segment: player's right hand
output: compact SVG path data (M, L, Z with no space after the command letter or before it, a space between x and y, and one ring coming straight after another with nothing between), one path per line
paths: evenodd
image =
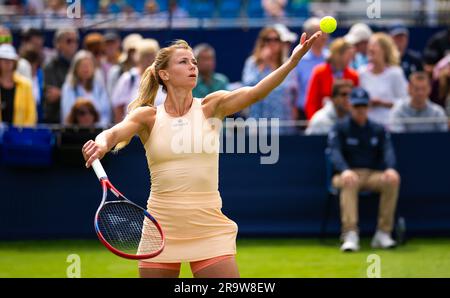
M83 145L82 152L84 158L86 162L85 166L87 167L85 168L89 168L95 159L101 159L107 152L107 148L106 148L100 144L99 144L92 140L89 140Z

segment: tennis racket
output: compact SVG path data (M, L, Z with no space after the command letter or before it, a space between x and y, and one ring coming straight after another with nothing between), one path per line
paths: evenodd
M100 182L103 192L102 200L95 216L94 226L99 239L111 252L121 257L129 259L145 259L154 257L160 254L163 250L165 242L164 234L158 222L144 209L129 200L116 189L109 180L99 160L97 159L91 164ZM114 200L107 201L109 191L115 195Z

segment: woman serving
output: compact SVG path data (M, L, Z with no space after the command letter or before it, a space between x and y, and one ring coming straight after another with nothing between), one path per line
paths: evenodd
M220 135L220 129L209 120L221 121L228 115L233 114L263 99L275 88L280 85L289 73L298 63L321 33L318 32L308 39L304 33L299 44L285 63L253 87L245 87L232 91L218 91L210 94L203 99L193 98L192 89L196 86L198 71L192 50L185 41L177 41L168 47L161 49L152 65L144 72L140 84L138 98L129 104L127 115L123 121L99 134L94 141L90 140L83 147L82 151L88 168L95 159L101 159L106 153L114 148L118 150L126 146L134 135L138 135L145 149L151 176L152 189L148 203L149 212L155 217L164 229L166 240L164 251L157 257L139 262L140 277L179 277L181 262L190 262L194 277L239 277L235 256L236 248L237 225L221 212L222 201L218 189L218 150L210 150L204 146L211 137ZM167 97L164 103L156 107L152 106L160 83L167 92ZM198 140L203 140L201 146L197 146ZM198 127L195 123L201 123Z

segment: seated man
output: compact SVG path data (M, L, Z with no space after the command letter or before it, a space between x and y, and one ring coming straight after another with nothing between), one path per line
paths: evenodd
M429 95L431 91L431 88L428 76L425 72L415 72L410 75L409 90L409 99L405 101L401 101L393 107L390 113L390 126L392 131L399 132L422 132L441 131L446 132L448 129L448 122L447 117L443 108L429 100ZM424 122L409 122L412 120L419 120L424 118ZM433 121L428 123L427 118ZM410 119L412 118L421 118L419 119Z
M400 178L395 168L395 157L389 133L381 126L368 119L368 113L369 95L363 88L354 88L351 94L351 117L334 126L328 137L331 159L335 167L340 173L333 177L333 186L340 189L340 200L343 244L340 250L347 251L354 251L359 250L358 221L358 193L362 190L368 190L380 193L380 202L377 231L372 241L372 248L391 248L397 244L391 237L394 221L394 216L399 190Z
M326 102L323 108L316 112L311 119L304 134L311 135L328 134L332 127L340 120L345 119L349 112L350 108L350 104L349 99L353 84L351 80L337 80L333 83L331 99Z

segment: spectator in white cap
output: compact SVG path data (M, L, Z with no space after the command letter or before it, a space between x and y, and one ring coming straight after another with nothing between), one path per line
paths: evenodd
M16 72L20 73L23 76L29 79L30 80L32 80L32 69L30 63L25 59L19 57L17 63ZM3 44L12 44L13 42L13 38L10 29L4 26L0 25L0 45Z
M280 36L281 42L283 43L283 47L284 55L287 59L291 50L293 44L297 41L299 35L295 33L289 30L289 29L286 25L282 24L279 23L274 25L275 30L277 30Z
M137 65L135 55L137 44L143 39L141 35L136 33L127 35L122 42L122 52L119 58L119 64L115 65L110 68L108 77L107 86L108 94L112 95L115 87L121 75Z
M36 105L33 96L31 81L16 72L17 64L19 58L14 47L10 44L5 43L5 44L0 45L0 106L1 110L0 117L0 122L4 122L10 124L18 126L32 126L36 124L37 120Z
M369 26L363 23L355 23L350 29L348 33L344 36L345 40L351 44L355 47L355 56L350 66L355 69L368 64L368 60L367 53L368 42L373 33Z
M130 102L138 96L139 85L141 80L142 75L148 67L152 65L160 48L158 42L153 39L143 39L138 43L136 51L137 66L122 74L117 83L113 91L111 99L114 113L114 122L117 123L123 120L127 113L127 109ZM159 86L157 94L155 98L155 106L163 103L167 95L163 90L162 86Z

